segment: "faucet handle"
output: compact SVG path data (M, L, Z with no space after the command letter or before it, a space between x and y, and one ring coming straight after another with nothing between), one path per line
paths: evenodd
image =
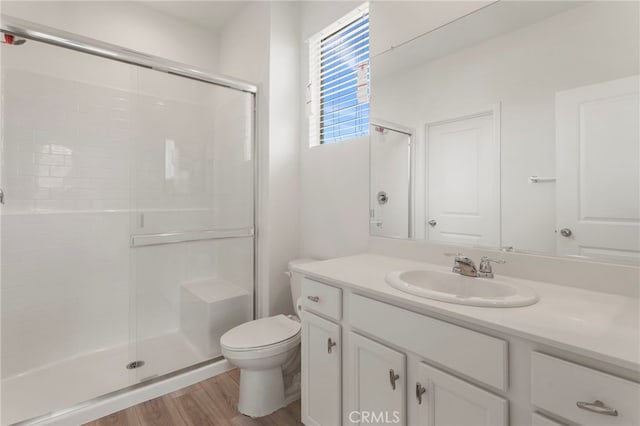
M506 260L500 259L496 259L490 258L486 256L482 256L481 259L481 264L483 263L490 264L490 263L505 264L506 262Z
M504 264L507 262L501 259L493 259L486 256L482 256L479 267L479 276L485 278L493 278L494 276L491 265L491 263Z

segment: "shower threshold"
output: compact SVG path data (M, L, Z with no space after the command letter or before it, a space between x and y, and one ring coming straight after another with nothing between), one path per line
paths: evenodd
M181 333L177 331L137 342L138 352L149 354L143 366L132 370L125 367L130 362L131 348L127 343L75 357L19 374L2 380L2 426L10 425L66 409L102 396L142 382L146 385L162 378L158 376L206 361L193 347Z

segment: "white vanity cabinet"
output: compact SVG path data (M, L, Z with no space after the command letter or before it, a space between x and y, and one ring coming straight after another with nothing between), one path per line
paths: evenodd
M349 379L345 383L345 398L348 411L344 417L344 424L366 424L357 420L364 415L369 415L368 423L414 424L434 426L467 425L507 426L508 422L508 401L490 392L431 366L427 362L437 363L497 388L507 389L507 345L505 341L360 295L349 293L345 298L346 311L343 325L353 330L344 335L347 354L344 373ZM381 422L371 421L371 415L377 415ZM410 369L405 366L409 357L412 364Z
M342 290L322 283L304 278L302 282L302 364L303 372L301 380L302 388L302 421L306 426L340 425L342 416L342 337L341 326L332 320L341 320ZM325 320L322 316L330 318Z
M486 426L640 425L640 389L639 372L518 336L480 327L469 321L464 321L419 308L362 291L327 279L328 284L306 277L303 281L302 347L302 422L307 425L359 425L382 424L433 426L469 425Z
M495 426L506 426L508 422L508 404L507 400L421 362L417 369L417 378L415 382L415 402L418 406L418 424L428 426L454 425Z
M356 424L377 424L381 423L406 425L406 416L405 412L407 380L406 369L406 356L402 353L356 333L350 332L347 339L347 349L348 354L345 368L346 384L346 391L350 394L348 398L350 402L347 408L345 423Z

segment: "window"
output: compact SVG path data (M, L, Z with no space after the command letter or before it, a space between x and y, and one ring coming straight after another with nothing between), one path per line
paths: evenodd
M367 3L309 40L310 62L310 78L308 100L310 111L310 145L331 143L368 135L369 131L369 22L368 5Z

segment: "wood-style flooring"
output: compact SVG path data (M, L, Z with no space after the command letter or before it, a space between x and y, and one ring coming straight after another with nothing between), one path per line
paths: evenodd
M296 401L268 416L254 419L240 414L237 410L239 387L240 371L235 369L191 386L149 401L136 405L86 424L85 426L192 426L199 425L266 426L286 426L301 425L300 400Z

